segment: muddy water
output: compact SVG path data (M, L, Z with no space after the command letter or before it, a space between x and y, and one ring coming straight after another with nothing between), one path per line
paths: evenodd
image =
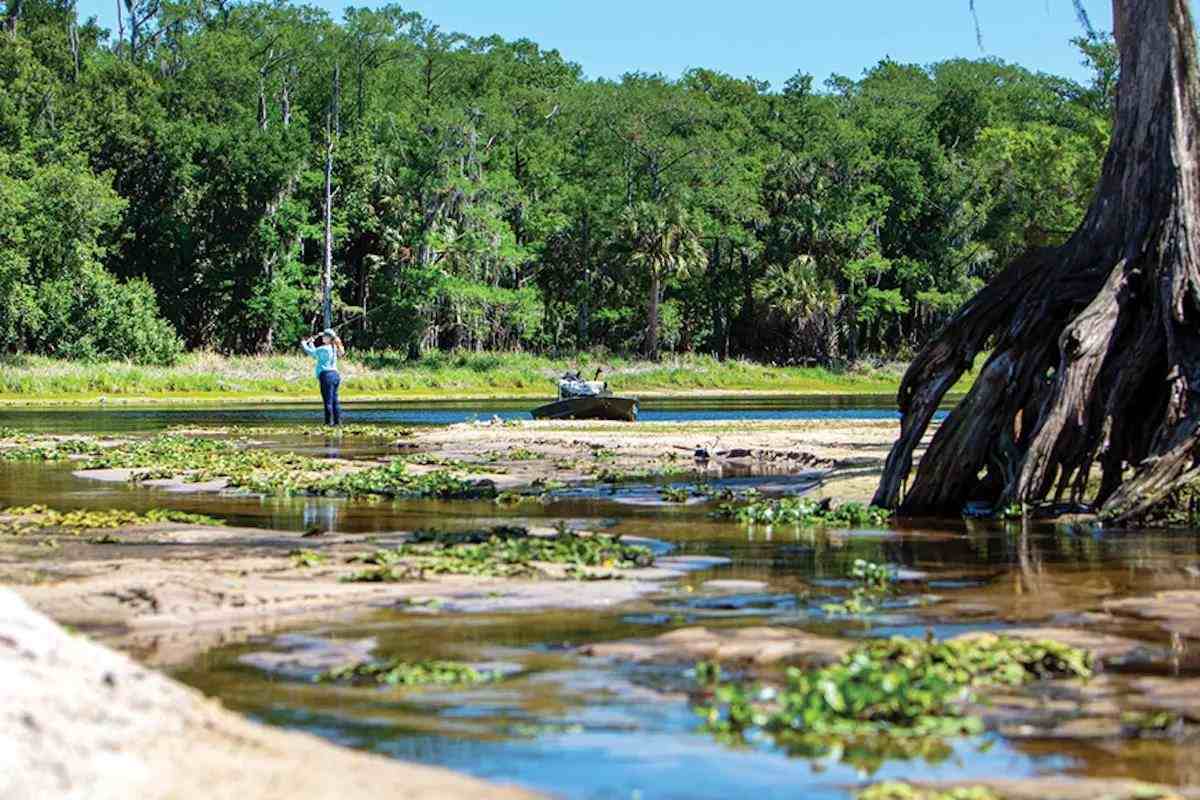
M691 677L680 667L615 664L574 654L575 646L588 642L653 635L684 626L783 625L851 637L933 633L940 636L1020 625L1086 626L1086 613L1105 599L1200 585L1200 540L1194 532L1175 533L914 523L891 530L804 531L791 528L753 528L711 520L704 505L662 506L646 488L561 498L541 509L510 514L489 503L410 502L370 506L323 499L260 500L181 495L79 481L62 468L10 465L0 468L0 503L43 502L60 507L174 507L223 515L239 523L298 529L315 526L345 531L468 527L495 521L569 520L664 540L681 553L728 556L730 566L695 575L657 595L624 606L593 611L459 614L379 612L355 622L316 625L218 650L177 671L177 676L262 721L311 732L346 745L521 784L571 798L847 798L864 779L956 780L1058 774L1136 778L1178 785L1200 784L1200 748L1193 742L1070 738L1006 738L995 733L958 741L934 761L885 761L866 770L837 761L793 758L762 741L734 749L700 733L689 699ZM463 690L409 690L336 687L311 683L312 669L280 668L277 654L366 641L377 654L409 658L450 657L510 672L502 682ZM844 593L847 568L857 558L893 564L902 578L896 598L864 621L830 618L821 606ZM87 429L148 429L170 424L213 422L208 412L185 412L152 422L95 417L77 423ZM1119 681L1144 673L1186 677L1200 674L1200 663L1186 651L1172 659L1136 664ZM1131 623L1119 632L1159 644L1170 644L1153 627ZM755 581L731 591L705 585L714 578ZM284 438L280 446L325 447ZM52 427L58 418L27 418ZM2 418L0 424L31 424Z

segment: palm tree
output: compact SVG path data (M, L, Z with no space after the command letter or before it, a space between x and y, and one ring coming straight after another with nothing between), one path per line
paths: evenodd
M789 334L785 356L792 359L810 352L823 363L829 363L837 354L837 342L835 320L841 308L841 299L832 282L822 277L816 264L810 256L799 256L787 265L771 265L755 287L755 295L769 310L769 315L782 321Z
M641 202L628 209L625 215L623 237L628 246L630 263L645 271L649 279L645 348L645 354L651 359L658 358L659 312L663 283L670 278L685 278L695 270L703 269L706 264L706 256L694 219L685 207L675 202L663 205Z

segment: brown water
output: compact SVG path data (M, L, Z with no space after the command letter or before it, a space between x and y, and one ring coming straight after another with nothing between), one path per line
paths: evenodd
M651 492L632 487L612 496L566 496L537 511L506 512L489 503L406 502L370 505L315 498L270 500L170 494L132 487L80 481L58 466L1 465L0 504L41 502L58 507L171 507L219 515L241 524L297 529L316 526L345 531L474 527L483 522L567 519L670 542L678 553L727 556L730 566L695 575L657 595L621 607L592 611L467 614L381 612L353 621L315 625L217 650L176 671L178 677L262 721L311 732L347 745L512 782L573 798L847 798L864 779L963 780L1057 774L1136 778L1178 785L1200 785L1200 749L1194 740L1010 739L993 733L954 742L948 755L936 761L887 761L868 774L835 758L816 761L792 757L761 741L739 749L722 745L700 731L689 701L690 676L680 667L611 664L573 654L573 647L586 642L653 635L683 626L785 625L844 636L939 635L1036 623L1079 628L1102 600L1175 588L1200 588L1200 539L1195 532L1157 532L938 523L885 530L810 531L754 528L708 519L706 507L648 505ZM410 658L444 657L502 666L512 676L495 684L453 691L351 688L312 684L311 671L278 669L270 653L369 640L380 654ZM846 571L855 558L888 563L902 570L896 599L864 621L830 618L820 607L844 592ZM1200 663L1187 651L1131 665L1117 677L1118 684L1142 673L1186 677L1200 674ZM738 594L718 593L703 586L712 578L738 578L764 584ZM1119 632L1165 647L1171 641L1153 625L1130 623ZM280 446L313 447L312 443L284 439Z

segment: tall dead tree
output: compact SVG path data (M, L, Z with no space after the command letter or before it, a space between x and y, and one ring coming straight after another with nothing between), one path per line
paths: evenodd
M333 321L332 286L333 282L332 253L332 204L335 193L332 187L333 161L335 142L340 131L339 111L340 93L340 65L335 65L333 75L331 100L327 116L324 180L324 256L321 282L322 298L322 315L325 329L332 327Z
M1200 266L1200 90L1197 85L1197 49L1188 0L1113 0L1114 31L1121 57L1115 125L1096 195L1079 228L1063 246L1030 252L1009 266L957 312L908 369L900 389L901 433L890 454L874 502L907 513L958 513L967 501L982 501L997 505L1066 500L1087 503L1115 519L1134 518L1200 473ZM912 467L913 453L946 392L987 348L992 349L974 385L938 429L906 494L901 491ZM1099 484L1088 481L1095 465L1101 467Z

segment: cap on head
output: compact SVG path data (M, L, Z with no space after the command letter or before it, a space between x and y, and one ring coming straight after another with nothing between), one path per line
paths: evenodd
M330 339L334 338L336 334L332 328L328 328L322 331L323 336Z

